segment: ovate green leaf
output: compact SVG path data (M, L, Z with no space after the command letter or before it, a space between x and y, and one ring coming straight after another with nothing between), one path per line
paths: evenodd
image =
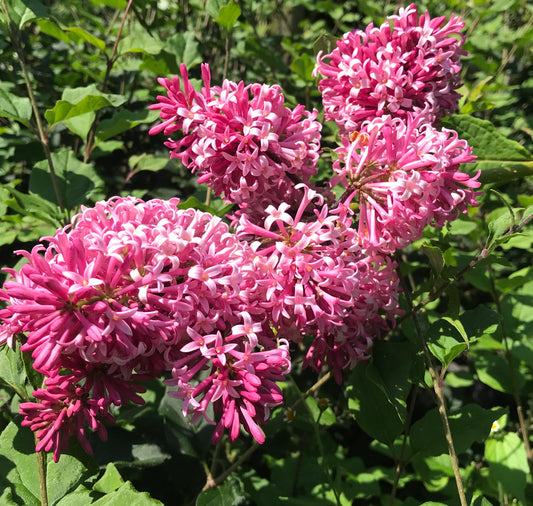
M492 123L469 115L454 115L447 119L444 125L457 131L460 138L467 140L469 145L473 147L473 154L478 157L474 164L468 164L470 172L481 170L480 180L485 183L496 183L501 184L533 174L533 155L526 149L518 143L502 135Z
M30 101L27 97L19 97L9 92L8 87L4 84L0 83L0 117L11 118L19 122L28 127L30 126L30 121L32 114L32 109Z
M69 27L65 30L75 34L79 40L82 40L96 47L102 51L106 50L105 49L105 42L97 37L89 33L82 28L78 27Z
M96 111L104 107L117 107L121 105L126 101L126 97L122 95L116 95L103 93L98 90L94 84L86 87L72 88L68 88L63 91L62 99L57 101L53 109L50 109L45 112L45 117L51 126L68 119L88 113Z
M134 112L126 110L120 110L109 119L101 121L97 130L96 136L98 143L102 142L136 126L143 123L152 123L159 116L158 111L152 111L147 109L139 112Z
M529 473L529 469L526 452L523 442L515 433L510 432L505 434L500 438L492 438L487 441L485 447L485 457L489 463L490 475L503 489L507 494L520 500L522 504L526 504L525 490Z
M489 436L493 422L502 416L506 411L502 408L487 410L476 404L467 404L457 412L449 416L449 422L455 449L458 454L466 451L475 441L482 442ZM425 456L433 456L448 453L448 448L445 438L441 418L436 408L429 412L412 426L410 433L411 450L417 454Z
M104 184L91 164L86 164L78 160L75 156L73 151L68 149L62 149L52 154L52 159L56 173L59 190L64 204L67 209L74 209L78 206L85 203L90 199L92 194L100 190ZM32 171L30 179L30 190L53 203L58 203L52 182L50 171L47 161L43 160L35 165Z

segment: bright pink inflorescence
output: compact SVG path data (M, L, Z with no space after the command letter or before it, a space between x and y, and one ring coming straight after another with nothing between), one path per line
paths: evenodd
M405 117L408 111L412 111L425 114L429 122L455 110L460 96L455 90L460 86L460 57L467 53L461 49L463 38L456 38L464 26L464 22L453 14L447 23L445 17L431 18L427 12L419 17L415 4L399 10L399 15L389 17L378 29L371 24L364 31L358 30L345 34L332 52L326 55L319 54L316 72L324 76L319 82L326 119L335 121L344 134L359 130L363 121L386 114Z
M74 220L73 225L57 232L56 236L48 238L48 247L36 246L31 253L21 252L29 261L18 271L8 270L13 279L6 282L0 297L10 305L0 313L3 322L1 342L12 341L14 334L27 333L21 350L32 352L35 369L46 376L47 390L39 390L34 394L42 403L22 403L21 410L26 416L26 423L39 432L43 449L54 448L56 460L66 435L75 434L87 447L81 421L86 417L93 429L99 427L98 416L109 419L108 406L143 401L137 394L137 380L148 380L160 376L164 370L174 370L174 377L190 383L215 357L219 364L217 376L243 374L242 387L232 389L223 402L232 402L247 413L238 417L254 435L259 434L254 418L263 423L270 408L281 402L280 389L272 383L267 391L256 386L252 377L254 369L266 382L280 379L290 369L285 340L278 347L265 313L256 299L262 292L252 265L255 254L248 244L238 240L221 219L193 209L178 210L178 200L144 202L131 198L115 198L84 210ZM191 354L191 344L203 340L201 352ZM250 370L243 366L238 354L250 356ZM273 370L261 371L269 361L278 364ZM207 400L197 412L205 414ZM257 353L267 345L269 353Z
M473 190L480 186L476 176L472 177L460 171L460 164L475 161L465 140L458 139L456 131L443 129L439 131L430 124L424 122L422 116L409 113L406 118L379 117L363 123L361 131L353 141L343 138L343 145L335 150L339 159L332 165L335 173L330 183L333 187L339 183L346 189L345 195L348 200L357 202L359 207L358 234L365 249L389 253L406 246L420 238L426 225L441 226L467 211L467 206L476 204L475 197L480 193Z
M476 203L478 180L460 170L460 164L472 162L471 148L451 130L438 130L433 121L456 107L461 39L453 38L463 27L462 20L419 16L413 4L378 27L346 34L331 55L319 56L317 71L326 77L319 82L327 118L339 124L341 139L329 186L314 186L321 130L316 111L286 107L280 87L224 81L221 87L211 85L208 65L202 65L203 89L195 91L182 64L180 77L159 80L168 93L149 108L159 110L162 122L149 133L164 132L171 152L229 203L237 204L230 227L217 216L191 209L178 209L179 199L147 201L116 197L82 210L72 223L28 252L20 252L28 261L18 272L11 268L0 297L8 306L0 311L0 342L13 346L15 338L21 339L23 352L31 352L35 369L45 376L44 387L34 392L35 402L23 402L19 409L39 439L38 450L53 451L56 461L73 435L91 453L85 426L106 438L103 422L113 422L112 407L142 402L143 382L170 373L171 395L182 401L182 413L193 421L202 417L214 425L213 441L218 442L226 431L233 442L243 428L261 443L265 440L261 427L283 400L279 384L291 369L290 344L304 347L303 364L319 371L328 366L340 384L343 372L369 360L372 342L393 327L398 310L399 281L391 254L420 238L426 226L442 226Z
M171 149L171 157L178 157L191 171L199 174L198 181L213 188L215 195L223 195L226 202L239 204L243 208L248 208L248 213L263 210L266 197L279 203L293 200L294 180L307 183L315 173L319 153L321 124L316 121L317 111L307 112L301 104L292 109L284 105L284 97L279 86L271 86L258 84L246 85L225 80L221 87L210 85L211 78L208 64L202 64L202 76L205 84L201 92L196 92L191 86L185 66L181 65L181 78L159 79L160 84L167 90L168 97L158 96L158 103L148 108L160 110L160 116L165 121L149 130L152 135L163 131L168 136L181 129L183 133L181 140L168 140L165 144Z

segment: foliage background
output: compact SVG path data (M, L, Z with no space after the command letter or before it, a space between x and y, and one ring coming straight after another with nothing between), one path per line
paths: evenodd
M533 504L530 437L533 405L533 230L526 225L532 212L533 136L533 7L524 0L417 1L420 13L428 8L432 16L458 14L466 20L466 40L460 113L443 122L472 143L482 174L484 195L478 208L443 229L432 229L399 256L404 282L404 315L386 339L376 344L371 364L357 367L340 386L299 366L296 352L292 377L283 387L287 401L266 426L267 441L260 449L247 438L215 448L210 445L211 425L191 426L181 417L179 403L165 394L163 382L154 382L144 396L147 404L141 408L122 408L105 444L93 438L94 457L87 457L74 443L58 464L48 463L49 502L60 506L94 504L241 505L304 504L381 505L460 504L437 404L443 394L468 503L476 505ZM133 195L146 199L179 196L184 207L194 206L222 215L228 210L217 199L206 205L206 193L176 160L170 160L161 139L146 134L158 115L146 108L162 90L155 78L175 75L183 61L199 85L200 62L209 62L215 84L224 78L281 85L291 106L322 107L312 72L316 53L353 28L380 23L397 9L397 4L373 1L247 0L134 1L126 16L127 0L56 1L2 0L0 23L0 252L2 265L12 267L20 260L12 251L30 248L42 236L51 235L82 206L113 195ZM5 347L0 352L0 505L41 505L31 432L21 428L17 406L39 384L26 357ZM336 135L333 125L324 125L320 178L327 178ZM51 183L48 152L59 176L59 203ZM29 96L23 66L43 124L40 132ZM208 475L220 485L202 492Z

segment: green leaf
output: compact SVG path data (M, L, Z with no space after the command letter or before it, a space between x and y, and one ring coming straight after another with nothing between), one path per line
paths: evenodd
M228 480L220 486L203 491L197 498L196 502L196 506L233 506L241 503L245 498L242 492L230 482Z
M145 123L151 123L157 119L159 115L157 111L146 110L138 112L134 112L126 110L120 110L110 118L100 122L97 129L96 136L98 143L105 141L123 132L135 127L140 124Z
M305 401L313 420L318 422L321 425L327 425L325 426L333 425L337 421L334 413L332 409L328 406L324 409L320 409L319 405L315 399L309 396Z
M109 7L123 11L127 5L127 0L90 0L95 6L100 7L105 6Z
M58 123L87 113L96 111L104 107L117 107L121 105L127 100L123 95L106 94L99 91L94 84L86 87L68 88L63 91L62 99L57 101L53 109L48 109L45 113L45 117L51 127Z
M229 31L233 28L237 20L241 14L241 9L237 3L233 0L231 0L228 4L220 8L216 21L220 25Z
M48 16L49 9L38 0L11 0L7 3L13 23L21 30L27 23L34 21L37 18L43 18Z
M136 506L140 506L161 505L163 504L159 501L150 497L148 493L144 492L140 492L135 489L129 480L117 490L107 494L102 498L93 503L96 506L115 506L119 505Z
M163 169L168 165L169 161L169 157L159 157L149 154L144 154L140 155L135 155L129 158L129 166L133 169L135 173L143 171L147 171L156 172Z
M37 19L37 23L42 32L57 39L62 41L67 44L71 43L71 39L67 33L61 28L58 25L55 21L50 18Z
M320 35L316 39L313 44L313 52L317 55L321 51L324 53L330 53L336 48L336 44L339 39L329 34L324 33Z
M470 338L479 338L483 335L488 334L493 334L497 329L501 319L500 315L483 304L479 304L474 309L465 311L460 317L462 323L465 331Z
M461 322L447 317L445 317L433 323L430 327L428 335L428 341L427 345L432 354L441 362L445 370L455 358L469 347L469 341Z
M93 490L104 493L109 493L113 492L118 489L124 484L124 480L123 480L114 463L110 462L106 467L106 469L103 475L93 486Z
M490 501L483 496L475 493L470 504L470 506L495 506Z
M347 383L346 391L350 408L357 422L366 433L392 447L395 439L403 431L406 414L406 399L411 388L410 376L413 365L413 353L406 342L377 342L373 353L374 363L367 366L358 365L354 369Z
M313 58L305 53L295 59L289 68L296 74L304 81L312 81L313 79L312 73L315 66L315 62Z
M514 390L513 383L516 382L516 388L521 389L525 381L523 375L515 369L514 374L515 377L513 381L513 375L508 361L503 356L492 351L476 350L472 354L477 375L480 381L485 384L494 389L504 393L513 394Z
M91 164L86 164L78 160L75 156L73 151L68 149L63 149L52 153L52 159L54 166L60 193L64 204L67 209L74 209L78 206L86 203L90 199L92 194L102 189L103 183ZM30 190L53 203L57 203L56 197L52 183L48 162L44 160L35 164L30 177Z
M65 30L72 33L80 40L83 40L91 45L96 47L102 51L106 50L105 49L105 43L104 41L89 33L83 29L79 27L69 27Z
M216 19L218 17L220 9L225 5L225 4L224 0L207 0L206 4L205 5L206 10L212 18Z
M505 410L501 408L487 410L476 404L467 404L457 412L449 416L450 429L457 454L462 453L469 449L474 442L483 442L489 435L493 422L505 414ZM447 444L445 439L440 416L436 408L428 412L424 417L413 424L410 433L410 441L412 453L424 456L440 455L448 452Z
M177 33L168 39L165 46L164 51L169 54L173 61L172 63L176 66L176 71L179 71L179 64L184 63L188 70L203 61L202 56L199 50L199 44L194 33L190 31L186 31L185 33Z
M15 341L13 350L7 346L0 347L0 384L3 384L7 386L17 393L22 399L29 400L29 396L26 389L26 383L27 377L24 363L20 349L20 345L16 339Z
M49 224L56 229L61 226L63 217L59 208L51 202L45 199L39 195L22 193L9 184L2 187L10 192L11 198L4 201L5 204L24 217L28 216ZM33 226L38 226L34 221ZM4 220L8 218L8 216L4 216Z
M435 246L423 245L421 248L428 258L431 266L436 275L440 274L445 264L443 253L441 249Z
M25 97L19 97L9 92L6 84L0 82L0 117L10 118L20 122L27 127L29 127L32 114L32 107L29 98Z
M121 55L129 53L139 53L155 55L159 54L164 45L162 41L150 35L145 31L136 31L119 40L118 54Z
M93 492L82 485L79 485L75 490L70 492L66 495L57 503L53 506L88 506L93 504L94 498L94 492Z
M473 147L473 154L477 156L477 160L472 164L468 164L470 173L481 169L480 181L484 183L496 183L501 184L533 174L533 155L526 149L518 143L502 135L491 122L479 119L469 115L454 115L443 121L443 126L456 130L460 138L467 140L469 145Z
M71 118L63 120L63 122L67 128L77 135L82 138L85 143L88 135L91 128L96 117L96 113L92 111Z
M20 485L29 494L28 501L32 495L33 499L30 504L40 504L40 490L38 477L37 460L35 454L35 443L32 431L26 427L19 427L11 421L0 436L0 458L0 476L5 477L8 482L17 486L17 493ZM49 502L53 504L64 496L80 482L87 469L83 463L70 455L62 454L57 464L48 458L47 471L47 479Z
M498 483L507 494L520 500L522 504L526 504L525 490L529 473L529 469L526 452L523 442L515 433L510 432L504 434L503 438L492 438L487 441L485 447L485 457L489 463L490 477Z

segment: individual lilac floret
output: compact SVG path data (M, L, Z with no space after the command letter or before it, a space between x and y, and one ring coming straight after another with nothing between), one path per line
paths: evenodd
M335 121L344 136L359 129L362 122L384 114L404 117L408 111L423 112L429 122L454 111L460 96L455 90L461 86L459 59L468 53L461 49L464 37L458 37L465 23L453 14L447 23L445 17L431 18L427 12L419 17L415 4L405 8L401 8L397 16L391 16L378 28L370 24L365 31L357 30L345 34L331 53L326 55L319 53L316 72L324 76L319 82L326 119Z
M321 124L316 121L317 111L307 112L301 104L292 109L284 105L284 97L279 86L270 86L257 84L246 85L225 80L221 87L210 85L209 65L203 64L202 74L205 85L200 93L195 91L189 81L186 67L181 65L181 78L159 79L160 84L166 88L168 97L158 96L158 102L148 108L159 110L163 123L152 128L149 133L154 134L161 132L172 138L165 143L170 149L172 157L180 158L186 166L199 175L198 182L205 183L213 189L216 195L223 195L227 203L236 203L245 208L260 199L276 204L290 199L293 191L294 182L308 182L310 177L315 174L320 144ZM174 139L177 130L182 130L182 135Z
M331 181L332 186L342 184L346 189L342 201L347 202L354 200L359 205L358 232L364 250L389 253L406 246L421 237L423 230L427 225L441 226L467 212L468 205L477 205L476 197L480 192L475 191L480 185L476 177L460 171L460 164L472 162L476 159L466 141L458 139L456 131L444 129L438 131L422 117L409 114L406 119L386 116L364 123L362 132L352 136L353 141L343 138L343 145L335 150L339 158L333 165L336 174Z

